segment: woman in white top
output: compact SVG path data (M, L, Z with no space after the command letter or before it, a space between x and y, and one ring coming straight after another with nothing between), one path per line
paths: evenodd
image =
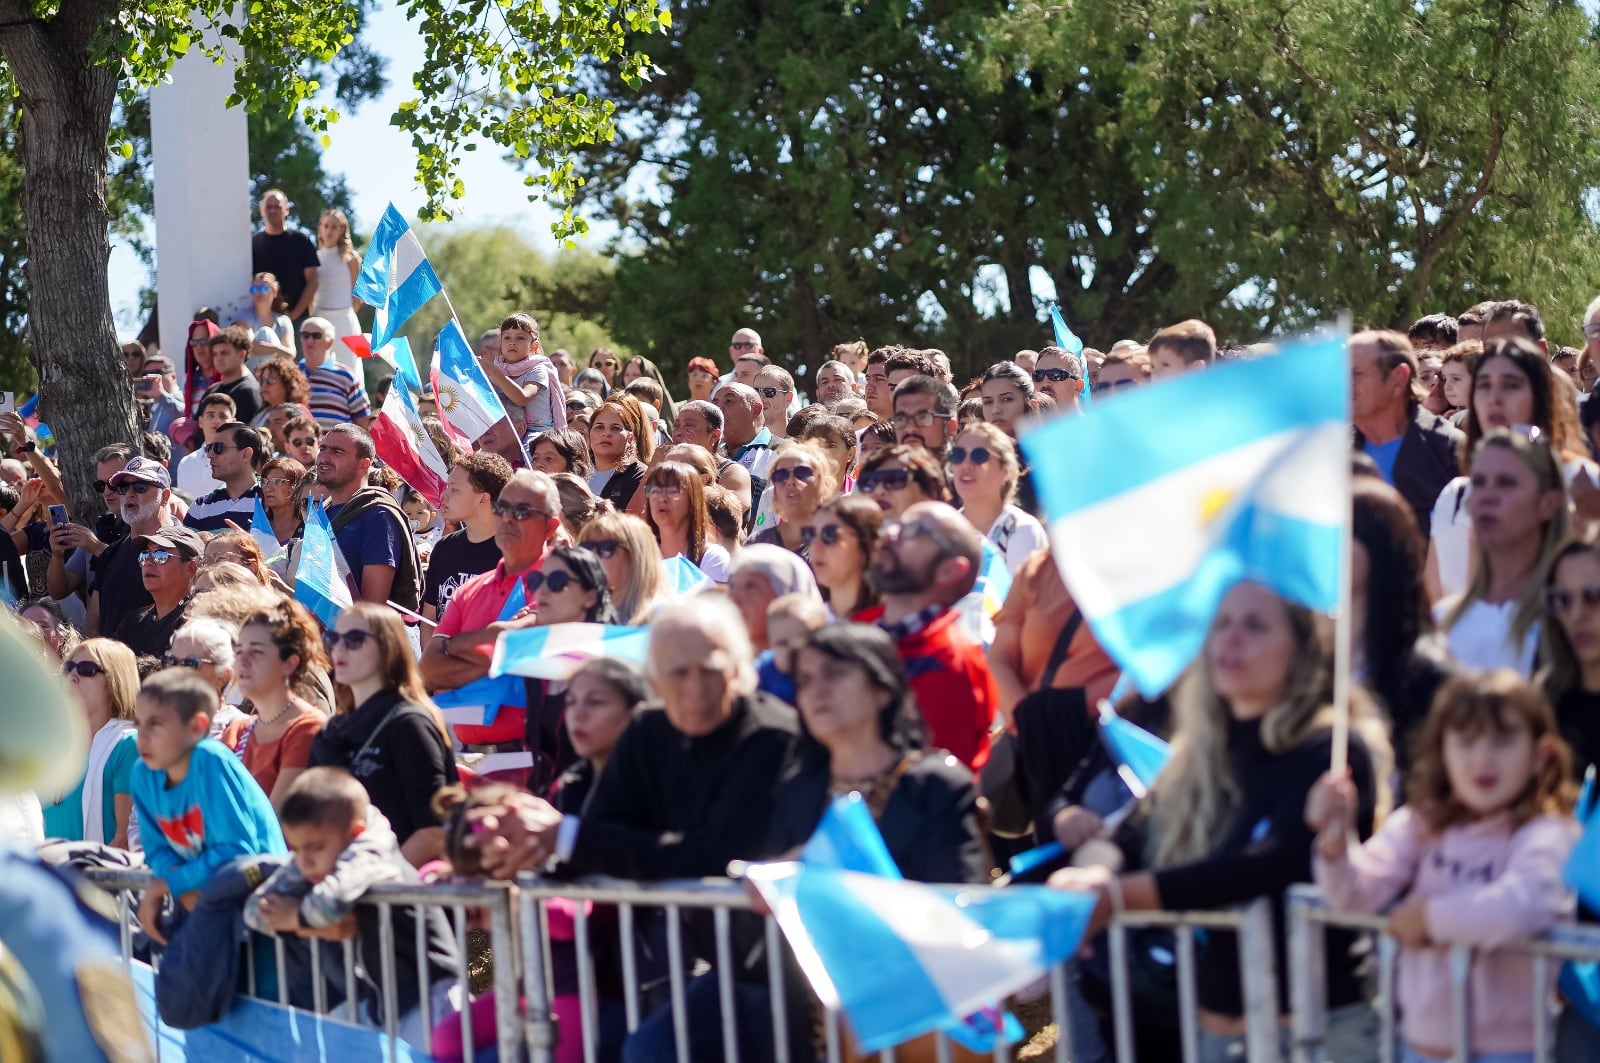
M962 430L953 441L947 456L953 484L961 502L960 513L1003 555L1009 572L1014 574L1032 553L1048 544L1046 533L1038 520L1013 504L1019 473L1019 465L1013 440L996 424L977 422Z
M1475 564L1473 577L1462 595L1444 599L1435 606L1435 615L1446 638L1451 656L1467 667L1484 671L1509 666L1530 679L1535 664L1544 589L1550 567L1569 530L1568 506L1560 468L1549 446L1514 429L1492 429L1477 445L1471 464L1471 491L1466 504L1473 528Z
M1561 463L1564 483L1571 489L1582 516L1593 498L1583 488L1600 476L1600 468L1588 458L1579 424L1574 388L1552 370L1542 350L1520 336L1491 340L1473 367L1461 462L1465 468L1480 439L1490 430L1528 424L1538 429ZM1473 552L1468 504L1471 486L1468 476L1460 476L1445 486L1433 508L1425 586L1432 601L1461 594L1470 582Z
M347 216L340 209L331 209L324 212L318 223L318 287L312 316L323 318L332 323L337 338L363 333L356 314L358 302L351 293L361 267L361 256L354 251ZM342 342L336 342L333 347L336 360L361 378L362 371L359 356Z

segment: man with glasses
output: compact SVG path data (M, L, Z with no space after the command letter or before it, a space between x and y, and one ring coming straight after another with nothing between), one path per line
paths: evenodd
M922 447L942 462L950 439L956 434L958 398L953 388L929 376L918 375L906 378L895 387L893 395L893 420L897 441L903 445Z
M421 612L430 622L440 618L458 590L473 578L493 568L503 557L495 538L499 522L493 511L493 504L511 478L513 469L504 458L489 452L477 452L463 456L451 467L441 501L440 515L446 520L461 525L458 530L440 539L430 554L425 574Z
M735 367L736 373L732 378L748 384L761 365L765 365L769 360L765 358L762 339L756 330L746 327L736 330L730 340L728 354ZM741 380L736 374L739 360L746 357L754 358L756 364L750 369L750 378Z
M503 614L525 575L539 570L560 529L560 499L554 480L537 470L517 470L508 479L491 508L496 521L495 540L502 557L493 568L464 582L454 593L423 653L420 664L424 681L430 692L451 690L487 676L491 648L500 632L524 623ZM510 738L520 738L523 730L519 724ZM492 742L511 739L490 738L481 740Z
M109 482L135 456L132 448L122 444L113 444L95 453L95 487L108 511L96 520L92 528L76 523L53 525L49 528L50 557L46 575L47 589L52 599L63 600L91 583L91 561L105 552L108 547L126 536L128 529L120 518L120 498Z
M1059 347L1049 346L1038 351L1035 367L1032 373L1036 391L1049 396L1055 403L1055 411L1065 413L1081 413L1079 398L1086 368L1082 359Z
M168 653L174 634L184 623L204 545L196 531L180 526L170 526L133 539L143 585L151 597L152 604L129 615L118 625L114 637L138 654L161 658Z
M214 533L227 529L230 523L242 530L250 530L260 491L258 472L266 457L261 433L242 422L235 421L223 424L203 449L209 460L212 474L222 486L196 499L184 518L184 526L199 532Z
M265 405L257 380L246 370L246 360L253 342L251 331L241 326L229 326L211 338L210 345L214 370L219 376L219 381L207 389L207 396L224 395L231 399L235 406L234 418L247 423L254 420Z
M788 439L787 426L789 409L795 398L795 388L792 375L786 370L778 366L768 364L758 372L751 386L761 396L763 408L768 412L766 418L767 427L775 440Z
M388 491L367 481L377 454L370 435L358 426L346 423L327 430L316 460L318 483L327 490L326 512L340 551L356 584L355 599L377 604L391 601L407 610L418 609L422 575L408 519Z
M344 423L352 423L367 429L371 420L371 406L361 382L354 373L331 357L332 348L337 337L333 325L324 318L311 317L301 324L299 334L304 357L303 365L309 384L309 403L312 417L325 428Z
M983 538L957 510L942 502L918 502L906 508L899 522L885 523L866 577L882 599L882 607L873 618L894 639L929 729L930 747L946 749L976 772L988 758L989 730L1000 698L982 648L960 629L960 613L952 607L974 587L983 561Z
M145 587L138 558L140 551L136 543L139 539L178 526L169 509L171 482L167 469L155 460L134 456L109 481L110 488L118 498L118 510L129 531L128 536L109 546L91 564L91 590L87 614L88 634L94 636L112 634L127 616L153 603L153 598Z
M1597 296L1586 309L1582 325L1582 330L1585 341L1584 351L1588 357L1584 361L1589 364L1600 364L1600 296ZM1580 391L1585 388L1580 379ZM1575 373L1574 380L1580 378Z
M283 442L282 454L297 461L308 470L315 470L318 450L320 446L321 428L316 422L305 416L291 418L285 422L282 430Z
M222 393L202 398L196 421L201 433L202 445L178 461L174 475L176 488L193 500L224 486L212 473L206 445L217 439L220 430L224 424L239 420L232 399Z

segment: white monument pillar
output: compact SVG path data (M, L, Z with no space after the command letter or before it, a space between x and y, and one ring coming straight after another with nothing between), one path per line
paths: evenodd
M226 108L223 103L233 89L233 65L217 65L195 48L173 66L170 82L155 86L150 92L156 226L156 257L159 325L162 352L173 359L182 382L187 371L187 332L195 310L205 305L219 309L224 325L247 309L251 275L251 214L246 116L243 108Z

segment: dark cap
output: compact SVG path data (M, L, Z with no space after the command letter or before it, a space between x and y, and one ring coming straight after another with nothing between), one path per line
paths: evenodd
M175 524L165 526L146 535L134 537L134 545L140 550L155 548L180 551L186 559L197 559L203 554L204 544L199 534L194 530L182 525Z
M123 470L113 475L109 482L114 486L126 482L135 481L153 484L163 489L171 489L171 480L169 472L160 462L145 457L136 457L129 460Z

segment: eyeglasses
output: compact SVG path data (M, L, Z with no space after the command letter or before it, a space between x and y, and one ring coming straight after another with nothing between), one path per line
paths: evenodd
M547 586L554 593L561 593L570 585L578 582L576 578L566 571L558 569L548 574L541 571L532 572L523 577L524 586L528 593L537 592L541 586Z
M325 338L325 334L317 331L301 331L299 334L302 339L320 340Z
M123 496L131 492L141 496L156 489L156 485L141 481L137 482L112 485L111 489L119 496Z
M213 659L200 657L176 657L169 654L162 658L164 668L181 667L196 671L204 665L216 663Z
M936 420L947 419L937 414L932 410L926 410L913 414L894 414L892 422L896 428L903 428L911 426L924 427L931 426Z
M856 481L856 490L863 494L871 494L878 490L896 491L905 488L909 482L910 475L908 470L902 469L884 470L880 469L862 473Z
M288 441L291 446L298 447L311 447L316 445L317 441L317 437L305 437L303 438L290 438Z
M644 487L645 495L650 498L661 497L675 500L681 496L682 490L678 485L650 484Z
M271 286L264 284L252 284L249 289L249 294L266 294L272 291Z
M326 649L330 654L342 643L346 648L352 651L359 651L373 635L370 631L357 629L341 633L334 631L328 631L323 634L323 641Z
M775 386L762 386L753 388L766 398L771 399L775 398L779 394L789 394L788 389Z
M800 535L802 543L808 545L817 540L828 546L836 545L841 539L844 529L842 525L833 523L817 528L808 525L801 528Z
M920 538L929 538L943 548L948 549L943 536L939 530L920 521L907 523L902 522L883 525L880 534L883 538L911 541Z
M592 367L598 369L605 369L609 368L613 369L617 367L618 363L612 359L591 364Z
M1128 378L1118 380L1106 381L1096 386L1094 390L1102 393L1130 387L1134 387L1138 385L1138 381ZM1426 374L1424 374L1424 379L1426 382Z
M164 565L174 559L181 559L180 555L164 548L151 551L143 551L139 553L137 559L140 564L153 563L159 565Z
M532 505L524 503L514 505L496 500L492 505L491 510L493 515L498 518L504 518L509 517L519 523L534 519L548 519L549 515L542 512Z
M619 549L625 549L624 545L620 540L612 539L602 539L579 544L581 547L588 550L603 560L612 558Z
M982 447L974 447L969 452L967 448L957 446L950 449L948 456L949 465L959 465L964 463L970 458L972 464L977 465L987 464L992 456L990 451Z
M224 453L231 449L239 449L237 448L231 448L225 443L219 441L205 444L203 448L206 453L213 455L219 455Z
M105 674L105 669L98 663L91 661L66 661L63 666L63 673L68 676L75 674L82 678L89 678Z
M717 375L702 371L692 371L687 374L687 378L691 381L702 380L715 380Z
M274 477L272 478L266 478L261 481L263 486L284 487L294 487L297 481L286 478Z
M205 348L210 346L210 342L208 338L190 339L187 345L191 348Z
M775 487L785 484L792 476L799 484L808 484L813 480L816 474L812 468L802 465L791 468L785 467L773 471L770 476L770 483Z
M112 484L105 480L96 480L93 485L95 492L103 494L109 490L113 490Z
M735 341L730 344L731 348L735 350L754 350L757 346L756 342L748 341Z
M1080 380L1078 376L1065 369L1054 368L1042 370L1037 369L1032 372L1033 380L1037 383L1049 381L1058 383L1067 380Z
M1546 604L1552 613L1569 613L1580 600L1584 606L1591 609L1600 606L1600 585L1588 585L1581 588L1575 593L1562 588L1550 587L1546 589Z
M578 400L567 403L566 407L569 413L577 413L585 411L590 408L585 401Z

